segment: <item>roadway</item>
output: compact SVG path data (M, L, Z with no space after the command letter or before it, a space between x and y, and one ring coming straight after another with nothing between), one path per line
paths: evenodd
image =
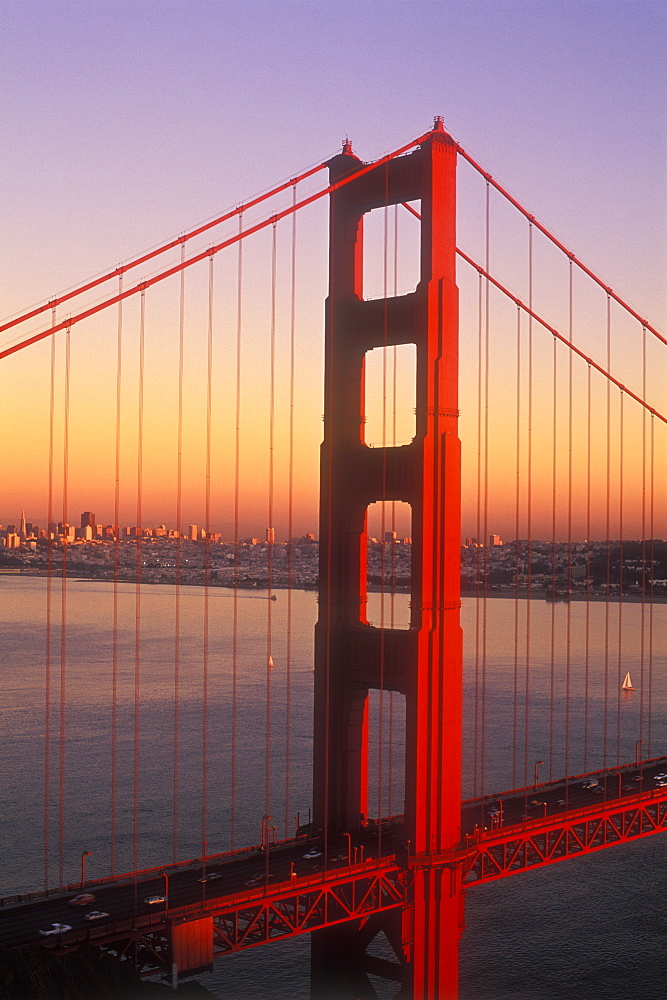
M39 931L55 923L68 925L74 931L93 931L103 937L105 926L132 919L142 924L164 918L164 913L204 901L244 894L256 899L265 889L324 871L322 840L308 836L289 841L208 859L205 868L201 861L165 869L165 875L154 869L138 877L87 883L84 890L71 888L65 894L41 895L29 901L8 901L0 906L0 946L11 947L38 941L54 941L58 938L41 936ZM625 799L660 787L655 775L667 772L667 756L638 766L634 765L536 786L462 803L462 839L518 824L547 819L612 800ZM401 821L391 821L379 831L373 823L348 841L347 835L329 843L328 869L345 869L350 862L396 854L401 864L406 864L410 845L406 843ZM81 891L91 892L95 898L84 906L73 906L70 901ZM84 917L93 910L109 915L90 922ZM152 904L145 901L153 895L161 899ZM58 940L67 943L67 934Z

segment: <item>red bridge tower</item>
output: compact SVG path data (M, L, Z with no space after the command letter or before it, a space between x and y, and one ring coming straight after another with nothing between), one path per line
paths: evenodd
M402 692L406 700L405 814L409 853L409 903L394 926L382 925L400 961L396 966L365 956L365 947L378 928L344 925L313 933L313 995L336 998L370 996L366 970L402 980L401 996L422 1000L447 1000L457 995L458 947L462 917L460 870L443 863L443 856L460 841L462 646L460 623L460 445L458 437L458 294L455 275L456 147L438 118L433 129L415 151L377 165L331 194L329 295L326 306L325 417L321 462L319 619L316 628L315 677L314 820L326 839L358 831L368 816L368 694L371 689ZM406 501L412 508L411 622L409 630L379 629L368 624L366 616L367 508L376 500ZM421 203L421 264L419 284L412 294L370 301L363 300L363 214L374 209L418 199ZM408 446L369 448L364 441L364 361L367 350L403 344L416 344L416 434ZM332 183L363 165L348 145L329 164Z

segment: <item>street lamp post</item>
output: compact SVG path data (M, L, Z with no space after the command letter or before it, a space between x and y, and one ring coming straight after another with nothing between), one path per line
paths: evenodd
M205 839L203 842L202 871L202 876L201 881L205 887L207 879L207 845L208 843Z
M352 860L351 862L352 850L352 842L350 833L346 832L345 831L344 836L347 837L348 843L348 867L351 866Z
M86 850L82 852L81 857L81 887L83 890L85 883L85 857L92 856L92 852Z
M639 766L639 746L645 742L643 739L640 739L636 741L636 766Z
M535 761L534 774L534 786L536 789L538 784L539 778L539 766L545 763L543 760Z
M168 908L169 904L169 875L165 872L160 872L165 881L165 912Z

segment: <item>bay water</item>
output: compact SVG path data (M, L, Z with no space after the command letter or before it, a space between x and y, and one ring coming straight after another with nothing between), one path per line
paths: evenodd
M115 658L113 583L68 580L63 594L58 580L0 575L0 896L78 880L83 850L90 879L111 872L113 835L116 872L200 856L204 839L209 854L259 842L265 814L280 838L306 820L312 799L312 666L317 600L314 592L245 592L187 587L116 585ZM541 780L667 752L667 605L564 603L464 599L464 795L498 791L531 782L537 760ZM466 895L466 926L461 945L461 1000L559 1000L570 995L590 1000L667 998L667 840L659 835L472 889ZM309 940L307 936L221 960L201 981L217 996L237 1000L308 997ZM402 698L384 693L371 701L371 812L402 811L400 765L404 735ZM112 705L116 688L115 831L112 826ZM398 596L391 618L397 627L407 625L408 599ZM619 694L619 679L630 669L636 690L629 696ZM48 748L48 850L45 857L45 755ZM380 595L371 595L370 620L390 617L379 608ZM138 841L134 839L135 776L138 790ZM60 831L61 759L64 826ZM201 823L204 784L207 805L205 826ZM232 770L236 790L232 815ZM384 782L378 788L379 758Z

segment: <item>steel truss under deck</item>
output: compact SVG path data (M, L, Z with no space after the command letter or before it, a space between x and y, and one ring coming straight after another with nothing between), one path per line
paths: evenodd
M540 819L488 832L479 832L474 844L470 843L466 853L465 882L468 887L548 865L560 861L631 841L667 830L667 798L662 793L650 794L629 801L613 801L551 817L547 821Z
M351 868L339 869L230 896L213 899L172 910L165 914L118 922L65 934L60 941L43 941L42 946L59 954L67 954L87 943L102 947L129 962L143 977L162 972L170 975L172 957L169 945L174 927L207 918L212 920L213 958L260 945L352 921L360 921L405 906L407 876L393 856L367 861Z

